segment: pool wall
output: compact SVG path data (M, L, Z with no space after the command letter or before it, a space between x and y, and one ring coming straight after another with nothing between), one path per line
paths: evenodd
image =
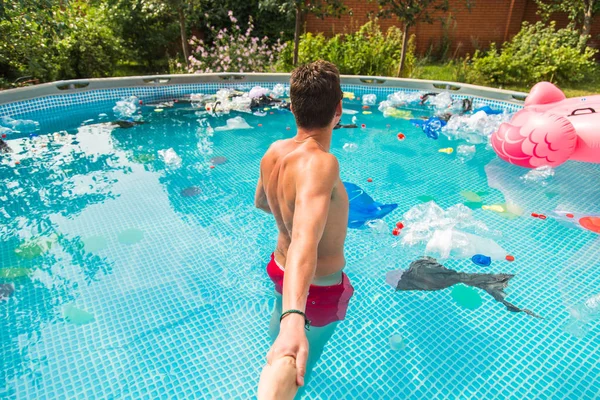
M257 85L272 87L276 83L289 83L289 74L241 73L166 75L60 81L22 88L0 91L0 116L21 117L34 118L45 110L57 111L75 106L107 105L128 96L135 95L146 102L167 100L177 96L194 93L213 93L222 88L235 88L248 90ZM357 95L372 93L380 97L398 91L421 91L436 92L449 91L459 98L472 97L491 106L495 106L514 111L522 107L526 94L517 92L452 82L381 77L356 76L342 75L342 85L344 90L353 92Z

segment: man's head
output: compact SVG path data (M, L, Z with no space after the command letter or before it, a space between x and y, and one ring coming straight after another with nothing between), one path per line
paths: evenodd
M292 72L290 82L290 89L291 107L299 128L310 129L326 128L332 124L334 118L341 116L341 102L343 95L340 84L339 72L336 66L329 62L320 60L298 67Z

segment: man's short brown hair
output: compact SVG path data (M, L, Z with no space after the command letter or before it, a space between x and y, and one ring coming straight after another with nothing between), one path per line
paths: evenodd
M323 128L330 124L335 115L336 108L343 96L340 83L339 71L335 65L326 61L320 60L296 68L291 74L290 85L290 99L297 125L302 128L308 129Z

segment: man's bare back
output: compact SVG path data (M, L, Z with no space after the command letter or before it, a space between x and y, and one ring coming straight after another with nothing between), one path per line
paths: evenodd
M261 378L260 388L274 389L271 395L290 386L281 383L291 379L282 368L271 369L280 360L289 357L295 360L296 387L303 386L308 364L309 344L305 330L309 325L316 328L309 332L316 337L329 338L339 321L343 321L354 290L347 276L341 272L345 264L344 248L348 219L348 197L340 178L338 160L329 153L333 130L342 116L342 93L338 68L323 60L297 67L290 76L291 111L294 115L298 130L295 138L279 141L273 144L262 159L255 199L256 207L274 215L279 231L276 249L265 270L279 294L273 316L279 331L267 356L268 370ZM310 355L316 360L324 347L324 343L314 348Z
M274 215L279 231L275 259L280 266L285 266L289 246L291 242L298 186L303 185L315 186L321 183L310 179L307 175L307 169L313 168L318 164L331 165L330 171L318 170L324 175L336 175L332 190L327 219L322 236L318 244L317 263L315 274L317 279L333 275L341 271L345 264L344 251L344 243L346 235L348 219L348 197L342 182L339 177L339 168L335 157L322 149L319 143L311 139L306 140L299 143L292 139L275 142L269 149L263 158L260 169L262 186L269 210Z

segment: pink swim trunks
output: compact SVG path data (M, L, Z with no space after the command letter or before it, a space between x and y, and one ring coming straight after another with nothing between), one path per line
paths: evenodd
M342 280L339 284L328 286L324 286L310 285L306 307L306 316L311 322L311 326L322 327L336 321L342 321L345 317L349 302L353 294L354 290L346 274L342 272ZM276 291L281 294L283 285L284 270L278 266L272 253L271 259L267 266L267 272L271 280L274 282Z

